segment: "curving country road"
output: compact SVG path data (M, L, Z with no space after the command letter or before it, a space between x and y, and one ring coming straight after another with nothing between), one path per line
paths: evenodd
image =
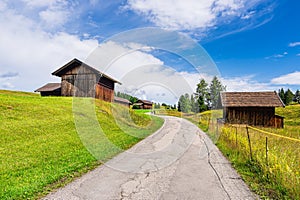
M258 199L249 189L229 163L206 135L199 129L195 125L184 119L164 116L165 122L162 128L136 145L126 152L120 154L110 161L85 175L64 187L46 196L45 199L130 199L213 199L217 200L232 199Z

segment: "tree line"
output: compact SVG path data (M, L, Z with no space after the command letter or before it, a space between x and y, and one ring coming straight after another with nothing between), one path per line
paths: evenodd
M288 105L292 103L293 102L295 102L300 103L300 92L298 89L295 93L295 94L289 89L286 90L286 91L282 88L278 90L278 92L279 96L285 105Z
M136 103L138 100L138 98L125 93L120 92L118 91L119 92L114 92L114 94L115 96L129 100L132 104Z
M217 108L219 105L219 96L220 92L225 91L226 91L226 86L222 85L221 81L215 76L209 84L203 79L201 79L197 86L195 93L190 95L187 93L183 95L181 95L179 99L177 109L178 107L178 111L187 113L190 112L198 113L201 112L208 110Z

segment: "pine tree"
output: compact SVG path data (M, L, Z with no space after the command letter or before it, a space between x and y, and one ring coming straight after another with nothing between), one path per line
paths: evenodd
M215 75L214 78L212 80L209 88L210 98L209 104L213 110L214 109L217 108L218 104L219 96L220 96L220 92L225 91L226 87L221 84L221 83Z
M294 100L296 102L300 103L300 92L298 89L295 93L293 101Z
M191 111L191 102L189 94L186 93L184 97L185 97L185 112L187 113Z
M197 100L199 108L199 112L202 112L207 110L207 106L208 92L208 85L204 79L202 79L201 78L200 83L197 84L196 95Z
M283 102L285 103L285 92L283 88L281 88L278 93L278 94L282 101Z
M289 105L293 100L294 95L290 89L288 89L284 94L284 101L285 105Z
M191 95L191 101L190 99L191 105L191 111L195 113L198 113L199 111L199 106L197 100L193 97L195 96Z

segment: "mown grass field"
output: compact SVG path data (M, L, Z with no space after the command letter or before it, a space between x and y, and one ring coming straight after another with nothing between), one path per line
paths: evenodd
M1 90L0 93L0 161L0 199L37 199L52 190L66 184L75 178L101 164L87 149L83 144L81 139L76 130L72 108L72 98L66 97L41 97L33 93L6 91ZM150 116L132 111L128 111L126 107L96 100L94 105L95 109L96 117L105 135L113 144L119 148L118 151L106 147L105 143L97 142L100 147L97 152L103 161L107 160L123 150L129 148L142 139L161 127L163 120L159 118Z
M249 133L252 153L252 160L250 157L250 149L245 125L236 127L227 125L217 125L217 119L222 117L222 110L214 110L196 114L186 114L173 111L161 111L161 113L185 118L196 124L209 135L226 157L231 161L233 166L239 173L252 190L263 199L300 199L300 142L279 137L263 133L252 129L248 129ZM283 129L279 129L258 127L258 129L284 136L299 139L300 123L300 105L292 105L285 108L276 108L276 114L285 117L285 125ZM268 154L266 158L266 136L268 145L267 146Z

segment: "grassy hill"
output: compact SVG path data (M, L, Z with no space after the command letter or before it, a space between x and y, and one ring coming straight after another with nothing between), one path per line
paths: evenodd
M76 130L72 108L72 98L68 97L41 97L33 93L6 91L0 90L0 160L0 199L19 199L38 198L53 189L68 183L76 177L101 164L86 148L83 144ZM121 149L127 149L142 139L155 131L162 126L163 120L159 118L146 115L142 113L136 113L123 106L96 100L94 105L97 119L107 138L114 144ZM106 160L121 152L105 147L103 151L98 151L102 160Z

